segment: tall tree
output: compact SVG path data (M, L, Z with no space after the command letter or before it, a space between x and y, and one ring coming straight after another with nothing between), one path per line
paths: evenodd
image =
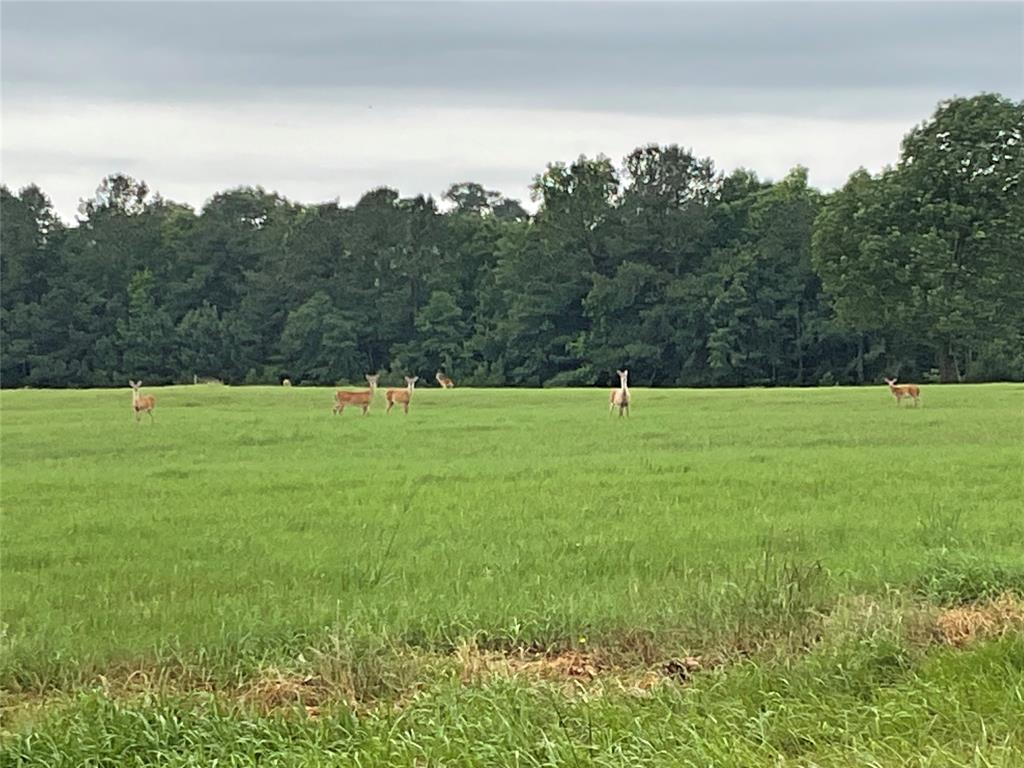
M931 119L914 129L904 140L899 164L876 179L858 173L827 205L817 224L814 240L814 262L834 300L839 317L860 332L884 332L903 358L915 343L929 348L943 381L958 380L987 338L1021 338L1024 285L1007 277L1019 273L1024 245L1024 201L1021 181L1024 176L1024 105L992 95L943 102Z

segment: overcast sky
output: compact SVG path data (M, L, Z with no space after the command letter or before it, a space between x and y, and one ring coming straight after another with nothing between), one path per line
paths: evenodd
M81 2L2 2L2 181L12 188L38 182L67 221L105 175L120 171L144 180L166 197L199 207L215 192L241 185L261 185L301 202L354 201L366 190L384 185L437 197L453 181L472 180L526 201L530 180L550 162L603 152L617 161L645 142L678 143L713 158L721 170L746 166L775 179L797 163L809 166L812 183L825 189L839 185L860 165L874 171L896 160L901 137L943 98L989 90L1024 99L1024 3L735 2L699 3L400 3L194 2L117 4Z

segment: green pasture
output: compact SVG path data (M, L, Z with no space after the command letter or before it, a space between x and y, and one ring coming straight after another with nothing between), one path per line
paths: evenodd
M763 765L805 753L819 757L780 765L1009 765L1024 757L1021 729L1003 716L1024 687L1024 653L1019 636L967 651L924 652L918 660L878 642L832 652L806 642L811 655L758 657L779 638L794 637L853 598L939 605L980 598L1024 585L1024 385L925 386L920 407L896 406L885 387L745 390L634 390L631 418L608 416L606 390L416 390L409 414L385 413L382 393L365 419L352 410L333 417L331 389L200 386L142 388L157 399L155 420L135 424L130 389L2 392L2 656L0 684L9 697L58 697L45 715L15 718L6 742L25 764L53 764L55 754L77 754L61 741L80 728L77 744L113 744L143 722L162 723L159 707L172 707L211 759L234 730L300 739L283 765L331 764L329 719L299 725L172 698L137 703L96 694L92 685L136 671L206 680L206 689L251 679L267 669L347 669L371 699L416 683L412 657L444 659L467 645L495 652L577 650L640 665L683 654L740 653L744 659L687 688L642 699L602 698L603 741L570 751L584 727L579 700L567 700L562 721L541 688L510 682L467 687L444 678L406 710L424 748L374 752L386 727L372 717L338 726L372 764L463 764L431 740L446 732L481 764L518 764L498 758L519 749L523 764L642 764L669 764L672 712L691 723L723 706L694 765ZM885 696L907 698L907 720L862 725L864 699L837 678L837 654L896 655L897 677ZM1004 741L984 745L985 762L973 762L980 721L968 716L932 741L924 734L902 743L915 760L902 763L873 744L910 736L929 716L925 700L949 702L965 690ZM730 729L759 716L739 700L767 686L777 691L778 722L811 729L796 746ZM485 723L507 708L517 734L504 749ZM802 706L850 718L825 730ZM785 687L779 664L808 680L804 693ZM429 715L444 699L446 715ZM538 695L539 709L521 712Z

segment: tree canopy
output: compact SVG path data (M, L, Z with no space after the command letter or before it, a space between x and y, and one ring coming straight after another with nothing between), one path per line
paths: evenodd
M82 205L76 227L63 223L40 188L0 189L0 335L3 387L110 386L137 377L153 383L215 377L230 382L358 383L370 371L428 376L441 369L464 385L545 386L609 384L616 368L628 367L636 385L676 386L804 385L879 381L884 374L948 381L1024 378L1024 104L992 94L948 100L904 138L898 163L876 175L858 169L842 188L826 195L809 186L807 169L799 167L772 183L745 169L725 175L708 159L678 145L639 147L618 166L605 156L552 163L533 180L537 213L474 181L455 182L444 194L444 206L386 188L370 190L354 205L300 205L258 187L219 192L199 212L153 194L147 184L119 173L106 178Z

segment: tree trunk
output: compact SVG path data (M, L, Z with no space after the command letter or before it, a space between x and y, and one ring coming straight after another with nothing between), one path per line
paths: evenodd
M858 334L858 345L856 361L856 372L858 385L864 383L864 334Z
M796 340L798 364L797 380L797 384L801 386L804 384L803 378L804 376L804 360L802 338L801 317L800 308L798 304L796 315Z
M958 368L955 361L947 345L938 354L937 361L941 383L951 383L958 382L960 377Z

